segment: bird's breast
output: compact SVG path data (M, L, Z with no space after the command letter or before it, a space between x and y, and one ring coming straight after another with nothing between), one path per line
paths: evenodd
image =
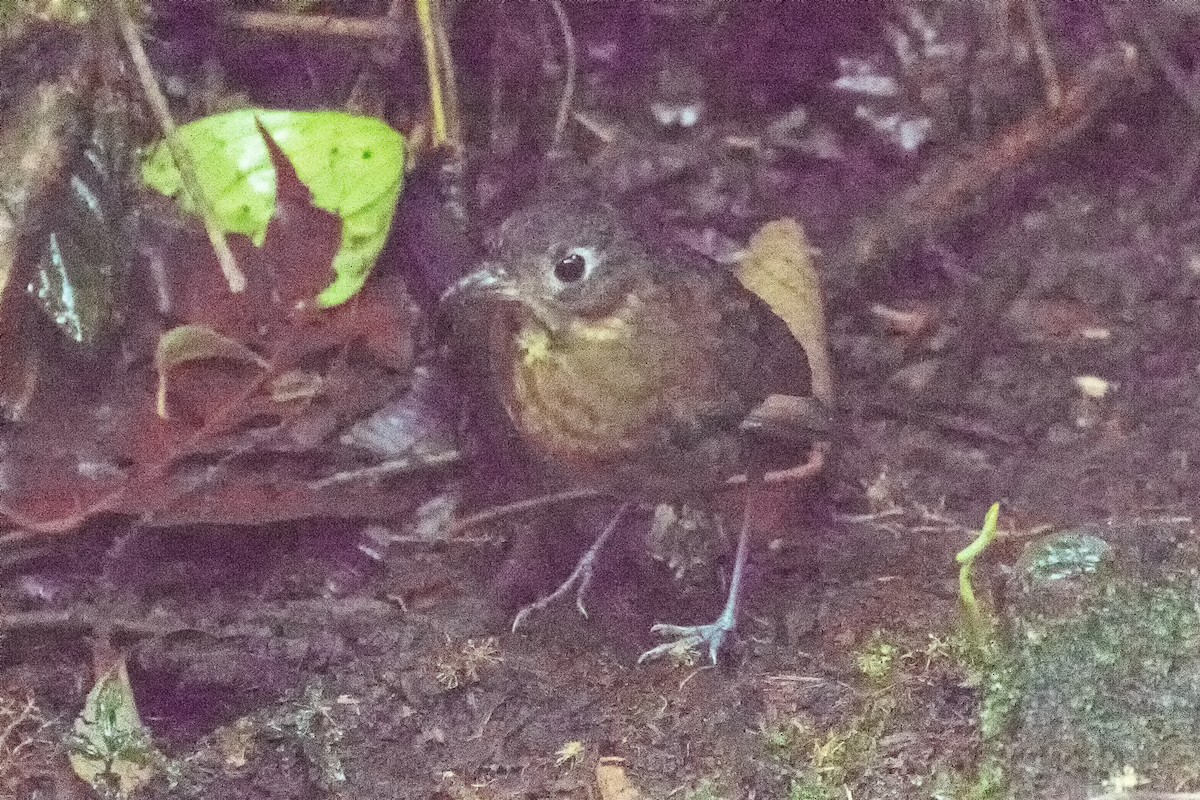
M511 373L503 378L504 406L522 438L541 455L583 471L594 469L597 463L622 459L641 448L660 412L661 378L652 367L653 355L640 348L634 320L627 313L596 320L575 320L561 331L552 331L534 319L528 319L510 335Z
M707 482L724 471L730 435L746 408L722 367L719 317L699 308L666 317L636 296L630 296L611 317L575 319L554 331L530 314L501 331L508 354L494 363L505 408L520 437L532 451L584 482L633 486L651 492Z

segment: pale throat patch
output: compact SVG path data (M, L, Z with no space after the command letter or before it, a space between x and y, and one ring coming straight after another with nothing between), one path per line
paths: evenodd
M565 333L565 337L574 340L577 344L613 342L627 338L629 334L629 318L641 304L635 294L629 293L617 314L595 319L573 319ZM530 366L544 362L551 357L555 338L547 328L535 320L523 326L516 336L516 345L525 366Z

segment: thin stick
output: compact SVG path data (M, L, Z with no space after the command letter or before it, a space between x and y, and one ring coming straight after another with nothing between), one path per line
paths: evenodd
M782 469L772 470L765 473L759 483L763 485L777 485L787 483L793 483L812 478L823 471L827 454L829 447L828 443L817 443L812 446L808 459L805 463ZM720 489L726 489L746 486L750 482L746 473L741 473L726 480Z
M611 493L595 489L575 489L525 500L486 510L460 520L448 527L447 536L453 537L468 529L509 516L519 515L550 506L575 502L607 498L612 497Z
M265 11L231 12L224 17L224 25L233 28L272 35L325 37L351 40L388 41L402 37L405 32L392 15L368 18L342 17L330 15L302 15Z
M87 634L106 626L110 632L135 637L161 637L188 630L198 630L175 622L130 620L109 618L105 613L91 610L66 609L62 610L38 610L0 614L0 633L13 634L28 632L61 631L65 633Z
M1064 95L1062 84L1041 15L1037 0L1025 0L1024 10L1031 33L1034 49L1045 86L1047 106L1052 110L1058 109L1062 104Z
M464 147L457 91L456 77L449 43L444 23L444 15L441 9L441 0L433 0L433 6L436 13L436 24L434 30L441 70L440 77L445 98L449 142L455 149L456 153L461 154Z
M310 488L321 489L341 484L375 482L398 475L428 470L433 471L455 465L463 459L457 449L445 452L410 458L389 460L376 465L337 473L310 483Z
M569 120L577 76L578 64L576 41L572 32L569 19L560 0L546 0L556 17L563 37L565 56L565 74L562 94L558 108L551 148L552 154L560 149Z
M178 139L176 125L171 115L167 101L158 83L141 42L140 33L123 0L109 0L109 4L150 106L164 135L164 141L179 171L183 188L199 212L211 245L231 292L237 294L245 291L246 279L226 241L224 233L213 216L212 208L200 182L197 168L190 152Z
M421 39L429 89L434 146L448 145L461 150L458 126L457 109L451 105L457 101L454 85L454 75L448 49L448 45L442 25L443 20L437 0L414 0L416 17Z
M1200 84L1182 68L1170 50L1160 37L1155 29L1147 20L1150 10L1145 4L1140 2L1129 17L1151 58L1171 87L1194 115L1200 117Z

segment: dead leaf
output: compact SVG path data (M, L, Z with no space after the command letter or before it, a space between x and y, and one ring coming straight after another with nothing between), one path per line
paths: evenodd
M296 369L283 373L272 380L270 384L270 395L272 400L277 403L285 403L297 400L310 400L322 394L325 382L323 376L317 373Z
M164 333L158 343L155 358L155 367L158 374L157 411L160 418L168 419L167 404L167 374L175 367L193 361L208 359L223 359L255 364L265 370L270 365L255 352L241 343L222 334L206 325L179 325Z
M831 408L834 404L834 384L827 338L823 298L819 279L803 229L794 219L769 221L751 238L747 253L737 271L737 277L744 287L765 302L777 316L785 322L793 336L805 352L811 372L813 395Z
M891 304L875 303L870 308L870 312L879 327L887 333L912 338L925 335L935 330L940 321L940 317L937 307L932 301L916 300L900 301Z
M813 434L826 435L830 432L833 422L826 407L809 397L800 397L789 395L772 394L749 413L740 425L740 429L768 435L771 439L784 440L795 438L808 441Z
M252 719L248 717L242 717L230 724L217 729L214 733L215 744L214 748L218 754L223 756L223 764L230 769L240 769L248 763L250 754L254 751L257 731Z
M37 206L57 182L63 171L66 158L68 126L75 100L67 80L39 83L12 103L0 125L0 413L11 419L21 419L34 393L40 367L37 348L24 322L28 303L25 295L26 271L18 261L22 240L30 230L31 207Z
M602 800L643 800L644 796L632 783L626 773L622 759L608 757L601 758L596 768L596 781Z

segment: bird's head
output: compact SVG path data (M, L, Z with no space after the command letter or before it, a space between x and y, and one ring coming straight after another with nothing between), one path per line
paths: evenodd
M546 202L515 213L503 223L497 235L490 260L479 270L462 279L443 295L442 303L492 299L522 304L551 330L559 330L577 318L587 319L610 315L626 296L637 276L645 271L651 257L632 232L621 223L615 211L605 206Z

